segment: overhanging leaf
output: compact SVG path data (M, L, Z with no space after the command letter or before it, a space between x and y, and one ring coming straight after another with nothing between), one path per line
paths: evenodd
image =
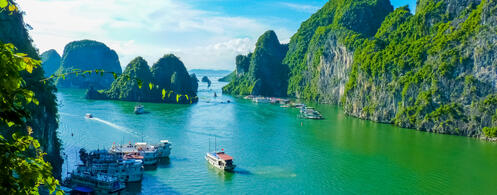
M33 66L31 63L27 63L26 66L26 71L30 73L31 74L33 70L34 67Z
M4 8L7 7L8 3L8 1L6 0L0 0L0 8Z

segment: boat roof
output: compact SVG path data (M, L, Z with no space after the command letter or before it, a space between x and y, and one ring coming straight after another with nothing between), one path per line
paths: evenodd
M223 152L220 152L216 153L217 156L226 161L229 160L233 160L233 157L232 157L228 155Z

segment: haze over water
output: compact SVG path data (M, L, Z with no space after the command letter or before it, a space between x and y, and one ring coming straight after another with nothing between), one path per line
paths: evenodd
M71 171L79 161L78 150L83 147L88 150L108 148L113 144L143 141L154 143L166 138L173 144L171 158L154 169L145 172L142 184L133 184L125 194L163 194L167 193L190 194L208 193L285 194L307 193L320 194L372 194L491 194L496 192L495 178L497 171L493 166L497 160L496 143L491 143L472 138L426 133L347 117L338 107L330 105L315 105L326 119L321 121L306 120L297 118L298 110L267 104L255 104L248 100L221 95L221 87L226 83L219 83L213 75L209 75L213 82L212 91L202 82L199 87L200 103L192 105L175 105L143 103L149 114L135 115L132 110L137 103L120 101L96 101L84 99L84 90L60 89L58 93L60 120L59 135L68 158L63 167L64 177L68 166ZM218 150L223 149L232 156L237 167L234 173L223 173L209 166L204 159L205 152L213 148L215 138ZM85 113L92 113L95 119L85 119ZM220 97L212 97L214 90ZM229 100L233 103L222 103Z

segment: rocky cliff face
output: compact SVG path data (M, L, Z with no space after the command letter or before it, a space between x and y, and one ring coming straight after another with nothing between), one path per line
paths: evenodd
M86 98L93 99L109 99L129 101L150 102L157 102L189 104L199 101L196 95L198 87L198 80L194 74L189 75L183 63L176 56L169 54L160 59L151 69L143 58L137 57L129 63L125 70L112 84L111 88L103 92L99 92L92 87L86 94Z
M354 41L359 38L368 38L373 36L387 14L394 10L388 0L363 1L362 0L356 1L339 0L329 2L316 13L311 16L307 21L303 22L297 33L291 39L289 46L289 50L283 62L288 64L291 69L289 83L288 94L300 98L319 101L325 103L338 103L343 94L353 60L354 50L361 41Z
M281 63L288 49L287 45L281 45L274 31L267 31L258 39L254 53L251 53L246 56L241 55L236 57L236 76L234 76L229 84L223 88L223 93L238 95L246 95L250 94L254 95L271 96L275 96L279 97L286 96L286 91L288 84L288 66Z
M55 50L51 49L42 53L40 56L42 61L42 67L45 73L45 77L51 77L49 76L53 74L60 68L61 62L61 56Z
M35 98L39 101L39 105L30 104L26 106L31 113L31 119L26 123L34 129L32 136L37 139L38 139L42 147L43 151L47 153L46 159L53 167L53 173L55 177L60 178L61 174L61 167L63 160L60 155L60 149L61 145L57 136L57 132L56 131L58 127L57 116L57 99L55 95L56 87L50 82L44 83L39 81L44 78L44 73L42 68L36 68L31 74L26 72L21 73L26 83L26 88L34 92L35 94ZM25 26L23 19L22 13L16 12L11 15L8 11L0 12L0 41L4 43L11 43L15 45L19 52L22 52L35 59L40 59L36 48L32 46L32 41Z
M70 43L65 46L62 58L61 66L57 73L65 73L70 72L75 69L78 69L83 71L90 70L103 70L107 72L114 72L118 74L122 72L118 57L115 51L110 49L104 44L96 41L88 40L84 40L80 41L75 41ZM99 75L94 74L89 76L82 77L84 76L69 75L64 78L58 78L56 82L58 88L87 88L92 87L96 89L100 89L109 88L111 84L114 80L113 76L109 74Z
M381 122L392 123L404 127L433 132L471 136L489 136L496 132L497 118L496 107L497 55L496 51L497 33L495 27L497 20L497 1L458 0L430 1L418 1L418 7L415 15L411 15L406 8L400 8L388 16L373 40L369 40L357 51L361 54L355 56L352 72L347 86L344 106L346 113L358 117Z

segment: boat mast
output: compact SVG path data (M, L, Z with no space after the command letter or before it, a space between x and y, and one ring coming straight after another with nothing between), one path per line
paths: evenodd
M215 152L217 152L217 145L216 136L215 139Z
M211 152L210 145L210 136L209 138L209 148L208 152Z
M64 153L66 160L65 164L66 162L66 178L70 177L69 176L69 171L68 167L69 169L68 155L67 153Z

